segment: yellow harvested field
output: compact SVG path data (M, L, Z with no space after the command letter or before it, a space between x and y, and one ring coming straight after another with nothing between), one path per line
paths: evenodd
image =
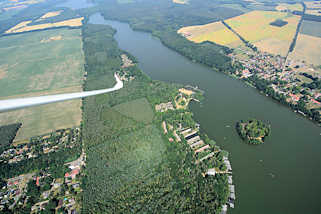
M188 0L173 0L174 3L181 4L188 4Z
M299 33L295 48L293 52L289 55L289 59L298 60L302 61L303 60L309 63L316 65L321 65L321 38Z
M5 33L7 34L14 33L18 33L31 31L36 30L40 30L57 27L77 27L82 26L82 20L85 18L81 17L79 18L71 19L59 22L53 23L47 23L43 24L35 25L28 26L27 24L31 23L33 21L27 21L20 23L12 28L6 31Z
M19 30L20 29L25 27L30 23L33 21L24 21L20 23L6 31L5 33L9 34L10 33L14 33L14 32Z
M286 56L289 49L289 47L291 43L291 41L287 42L274 38L269 38L265 39L255 43L254 44L259 50L270 53L276 55Z
M300 4L299 3L293 4L292 4L281 3L277 5L275 9L279 11L303 11L303 6Z
M178 30L178 33L182 35L188 39L189 40L194 42L199 43L206 41L210 41L218 44L230 47L237 47L241 45L242 45L242 41L232 32L227 28L220 22L213 22L215 23L204 24L206 25L191 26L185 27Z
M54 17L59 15L64 11L62 10L58 11L55 11L49 12L45 14L41 17L40 18L40 19L44 19Z
M21 9L27 7L24 5L18 5L20 6L15 6L11 7L3 8L3 10L7 11L15 9Z
M224 21L233 28L237 32L246 40L253 44L258 46L258 48L263 48L263 50L273 54L277 54L284 55L287 51L295 35L296 29L299 22L300 18L299 16L292 15L288 13L272 11L253 11ZM281 19L288 22L285 26L279 27L270 25L270 23L278 19ZM278 51L280 46L287 49L286 50Z

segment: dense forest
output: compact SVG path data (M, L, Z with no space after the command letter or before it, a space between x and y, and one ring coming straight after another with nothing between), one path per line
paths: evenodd
M172 143L160 133L161 122L164 118L161 113L156 113L151 122L145 123L118 111L121 104L123 110L125 105L129 107L138 100L146 99L150 103L140 106L145 109L147 105L153 106L162 102L167 102L174 99L178 90L178 85L164 83L157 81L153 81L144 74L135 65L129 69L135 79L131 81L126 81L123 89L112 93L84 99L83 106L83 138L87 156L87 164L83 181L84 192L83 199L83 213L148 213L157 211L161 213L175 212L180 213L217 213L228 198L227 176L221 175L204 178L201 174L205 169L195 166L195 156L186 143ZM119 50L113 36L115 32L112 28L102 25L86 24L83 29L84 54L85 52L87 78L84 85L85 90L95 89L112 86L114 82L113 73L120 70L122 63L120 55L126 52ZM185 114L184 110L169 114L165 118L175 118L182 121L182 115L186 115L184 126L193 124L190 112ZM132 59L133 57L126 53Z
M0 153L1 153L9 147L13 141L15 137L17 132L21 126L23 124L19 123L15 123L17 124L12 124L8 125L0 126Z

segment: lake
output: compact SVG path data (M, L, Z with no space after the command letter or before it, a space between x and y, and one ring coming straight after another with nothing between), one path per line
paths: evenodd
M233 181L236 187L236 208L229 209L229 213L241 213L248 214L252 213L283 214L321 213L321 133L321 129L310 121L293 112L288 108L261 94L255 89L246 85L240 81L221 73L215 72L205 66L193 62L162 45L159 39L154 37L149 33L133 31L128 24L115 21L105 20L99 13L90 17L90 23L110 25L117 30L115 37L121 49L128 51L138 59L140 68L153 79L197 86L205 91L205 100L200 104L193 102L190 106L195 118L201 125L201 129L207 133L209 137L215 139L218 145L229 152L233 170ZM234 128L236 120L255 118L271 123L273 133L267 139L265 144L256 146L249 145L241 141Z

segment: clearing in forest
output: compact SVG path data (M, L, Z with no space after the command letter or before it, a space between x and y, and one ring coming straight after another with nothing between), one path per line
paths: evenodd
M5 34L19 33L37 30L42 30L57 27L78 27L82 26L82 20L85 18L81 17L80 18L76 18L62 21L53 23L49 23L34 25L28 25L33 21L25 21L20 23L6 31Z
M70 30L66 29L57 29L53 30L29 33L0 38L0 67L1 71L5 71L5 75L0 78L0 99L16 98L83 91L82 90L82 85L84 70L84 58L82 49L81 30L77 29ZM22 140L34 136L50 132L57 129L73 127L80 125L81 117L81 100L74 100L66 102L29 108L0 114L0 125L2 125L19 122L23 124L15 140ZM40 42L48 39L59 36L63 36L61 40L55 40L51 42Z
M272 11L254 11L247 13L240 16L234 17L225 21L230 27L238 33L246 40L258 47L261 51L265 51L272 54L279 54L285 56L287 53L291 43L294 37L300 18L299 16L296 16L289 13ZM288 23L286 25L280 26L274 26L270 24L277 20L281 20Z
M146 98L142 98L140 99L139 99L124 103L118 105L114 107L113 108L113 109L126 116L132 118L137 121L139 122L150 123L152 122L154 115L153 111L149 103Z
M300 61L304 61L308 63L316 65L320 65L321 63L321 38L299 33L294 50L289 56L289 59L299 60Z
M223 24L220 22L214 22L209 24L201 25L184 27L178 30L178 33L182 35L188 39L189 40L194 42L199 43L206 41L214 42L214 43L230 47L237 47L241 45L242 45L242 41L231 31Z

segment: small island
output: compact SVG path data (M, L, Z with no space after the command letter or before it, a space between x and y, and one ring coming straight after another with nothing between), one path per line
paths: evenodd
M240 137L244 140L251 144L260 144L264 143L264 141L265 137L269 135L271 130L270 125L265 124L261 121L255 119L251 119L247 121L242 121L242 120L236 123L236 129Z

